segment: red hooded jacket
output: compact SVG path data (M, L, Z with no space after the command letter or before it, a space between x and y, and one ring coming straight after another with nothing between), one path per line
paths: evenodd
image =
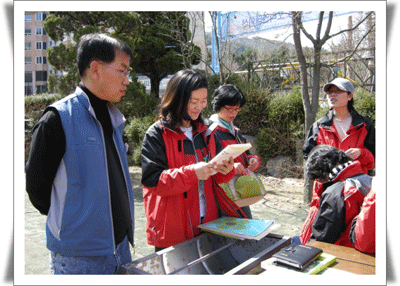
M246 217L240 209L225 193L217 184L228 182L234 177L234 168L229 174L225 175L218 173L203 182L197 179L193 165L199 162L207 161L216 155L222 148L219 142L215 140L215 135L203 124L198 124L193 135L193 142L185 136L183 132L174 130L165 121L161 120L153 124L147 131L142 144L142 173L143 195L146 218L146 229L148 244L160 247L168 247L185 241L201 233L197 227L200 223L199 188L204 187L206 211L202 224L220 217L219 209L227 216Z
M316 193L311 202L308 216L301 231L300 240L302 244L306 244L310 239L354 248L349 238L349 234L354 217L358 215L365 196L367 195L371 188L371 177L363 173L360 161L354 161L340 172L331 182L325 183L318 193Z

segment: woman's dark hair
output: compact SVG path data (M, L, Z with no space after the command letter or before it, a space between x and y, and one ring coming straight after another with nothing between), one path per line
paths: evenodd
M128 45L122 41L106 34L88 34L81 36L80 41L78 45L77 52L77 61L79 74L82 79L85 71L93 60L99 60L108 63L114 61L116 55L116 51L121 51L127 54L131 60L133 57L132 51Z
M206 78L201 73L189 69L185 69L177 72L172 76L167 85L165 93L161 102L160 115L155 119L164 119L176 130L181 124L183 119L190 120L193 127L195 127L195 122L204 122L201 113L197 120L192 121L187 113L187 107L192 92L201 88L205 88L208 89L208 84Z
M325 179L333 169L333 168L337 166L345 163L352 160L344 151L340 150L328 145L318 145L312 149L308 157L305 167L307 177L311 180L320 179Z
M351 100L349 101L348 102L347 106L349 111L352 112L350 111L354 110L354 93L353 96ZM350 94L352 93L348 92L346 93Z
M221 86L216 89L213 94L212 106L214 111L219 112L221 108L227 105L230 106L235 106L239 104L241 108L246 102L246 101L245 97L242 92L237 86L231 84L227 84L222 86Z

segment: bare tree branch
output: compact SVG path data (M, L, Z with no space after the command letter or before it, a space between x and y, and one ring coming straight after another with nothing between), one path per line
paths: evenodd
M358 51L358 48L367 36L374 30L375 26L375 24L373 24L370 28L362 37L358 42L354 49L352 49L351 53L348 55L340 59L329 64L323 64L324 67L328 67L329 68L334 66L341 62L345 62L352 58L354 54Z
M342 30L336 33L329 36L328 39L332 38L339 35L347 32L356 30L368 17L370 17L373 12L369 12L365 17L356 24L357 25L349 29Z
M328 19L328 23L326 28L325 33L321 41L322 44L326 42L329 38L329 34L332 26L333 18L333 13L331 10L329 13Z
M320 41L320 38L322 26L324 14L324 11L320 11L319 16L317 28L316 35L316 40L319 44Z

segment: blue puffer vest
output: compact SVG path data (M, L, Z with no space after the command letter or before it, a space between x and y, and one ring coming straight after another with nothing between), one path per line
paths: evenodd
M101 125L97 119L86 94L78 87L74 93L50 106L57 109L60 115L66 139L66 147L65 154L60 164L53 184L51 196L51 204L46 225L47 249L64 255L79 256L93 256L113 254L115 251L110 196L104 138ZM134 225L134 204L132 186L129 174L125 148L122 138L125 119L116 107L108 103L112 125L114 129L113 134L114 142L121 161L127 187L132 219ZM133 246L133 233L127 236Z

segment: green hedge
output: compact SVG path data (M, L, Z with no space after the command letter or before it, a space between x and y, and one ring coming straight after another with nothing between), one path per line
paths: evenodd
M132 118L128 125L125 128L124 132L124 136L129 145L133 149L132 151L128 151L128 155L130 155L134 165L141 166L141 147L144 136L147 130L155 121L155 116L147 116L142 118Z
M59 100L65 96L57 93L55 94L44 94L29 96L25 97L25 114L29 116L33 113L36 113L42 110L43 110L49 105Z
M268 117L266 121L261 128L256 140L259 155L266 161L271 158L278 155L285 155L294 156L296 153L296 140L303 138L304 122L305 118L301 94L299 88L297 86L292 89L290 93L284 96L276 96L271 101L266 112Z
M155 116L155 111L159 103L159 99L152 94L146 94L145 90L145 86L140 82L138 82L136 77L134 77L132 82L128 85L126 94L119 103L116 103L116 106L126 118L143 117L152 114Z

